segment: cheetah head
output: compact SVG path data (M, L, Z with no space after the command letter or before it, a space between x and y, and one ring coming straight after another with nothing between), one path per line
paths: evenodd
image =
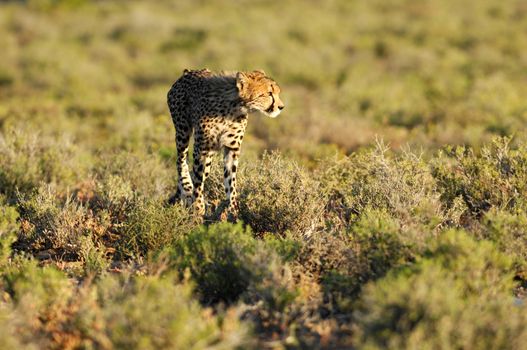
M258 71L246 72L238 72L236 76L236 83L240 96L250 111L259 111L272 118L276 118L284 107L284 104L279 96L280 89L276 82L265 75L264 71L256 70Z

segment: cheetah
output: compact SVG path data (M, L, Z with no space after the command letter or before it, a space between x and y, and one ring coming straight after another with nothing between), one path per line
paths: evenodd
M195 214L202 218L205 213L205 204L203 192L204 183L210 171L213 153L223 148L224 152L224 183L228 204L226 212L222 213L222 219L237 220L239 208L236 198L236 175L241 146L248 120L248 113L258 111L272 118L277 117L285 106L279 96L280 89L277 83L260 70L248 72L226 73L214 73L207 69L200 70L184 70L182 75L172 86L167 95L167 102L176 132L177 163L178 183L176 194L172 197L171 202L179 200L192 207ZM190 136L194 133L193 171L190 175L187 159Z

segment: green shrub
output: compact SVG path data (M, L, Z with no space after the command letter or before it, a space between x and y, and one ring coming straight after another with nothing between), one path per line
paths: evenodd
M19 338L19 334L17 333L16 322L15 317L11 308L4 306L0 311L0 337L2 340L2 347L6 349L38 349L38 347L28 344L24 344Z
M289 230L305 236L312 234L321 224L325 198L317 181L313 180L307 172L294 162L285 160L277 153L265 154L261 161L247 165L242 171L240 178L239 203L240 207L240 218L249 225L256 232L262 232L283 233Z
M249 286L262 280L268 272L272 262L277 258L276 253L265 246L263 242L253 238L250 229L243 229L241 224L234 225L226 223L222 223L204 227L193 231L176 242L171 254L175 268L182 273L188 268L197 285L197 290L204 301L209 302L225 301L230 302L234 301L247 290Z
M83 263L84 273L85 276L90 276L100 274L105 272L109 268L110 263L106 255L106 247L100 242L94 242L90 236L82 236L80 239L80 247L77 248L78 256L79 260Z
M446 153L440 153L438 158L434 162L431 174L436 178L443 202L450 208L456 197L462 197L467 206L470 214L480 217L485 212L492 208L512 210L517 206L525 206L524 198L527 194L527 147L523 144L516 150L510 149L510 138L495 138L490 146L484 146L479 157L470 147L459 147L447 148Z
M82 169L79 166L75 159L76 148L65 138L57 141L41 135L27 133L19 130L0 133L0 193L7 197L8 202L14 203L18 192L24 194L29 193L38 187L42 183L58 185L62 188L66 188L68 184L72 184Z
M310 319L310 314L314 313L315 303L311 304L301 298L299 285L296 280L293 270L278 259L269 258L264 254L258 254L252 259L252 263L265 272L258 279L249 285L242 297L241 307L243 311L242 319L252 323L258 334L273 338L285 344L298 346L299 341L296 333L301 329L305 330Z
M318 265L317 273L323 285L325 294L338 310L345 311L351 310L353 301L363 286L369 281L383 277L389 270L410 264L424 252L424 244L418 242L423 239L422 234L415 233L409 228L403 228L398 220L394 219L384 210L366 209L352 226L348 234L337 236L325 234L319 234L306 244L300 260L303 265L309 270Z
M102 241L103 237L108 229L109 223L105 222L104 218L97 217L84 206L68 198L64 200L51 188L41 187L31 195L27 195L19 199L18 207L21 215L22 223L22 229L19 234L16 246L32 252L44 250L53 250L55 254L59 255L67 260L78 258L85 237L96 242Z
M19 214L16 208L7 205L3 203L3 199L4 198L0 197L0 270L7 262L10 257L11 253L11 247L12 243L16 240L16 236L20 226L17 221Z
M500 253L488 242L477 242L470 238L463 232L451 231L443 234L431 249L428 258L408 269L396 270L380 280L368 284L362 293L354 318L356 322L355 343L359 348L376 349L410 349L455 348L488 349L517 348L526 334L527 318L522 307L514 304L511 294L512 280L510 259Z
M118 253L124 257L132 257L143 256L160 252L163 248L171 246L186 233L187 233L195 226L192 220L191 213L180 205L168 206L164 202L149 200L137 201L126 213L126 219L122 224L121 233L117 245Z
M481 294L483 289L496 294L510 291L512 288L512 274L513 270L512 263L512 259L498 250L492 242L486 241L478 241L471 237L463 231L450 230L445 232L436 240L432 240L424 256L433 259L456 277L462 280L467 292L477 294Z
M295 259L298 255L302 246L303 242L298 240L293 234L289 234L284 237L279 236L271 234L264 236L265 244L270 247L277 252L280 257L285 261L291 261Z
M40 348L73 348L182 349L202 349L214 346L219 349L230 349L249 345L248 328L239 322L236 308L213 315L212 310L202 309L197 301L192 298L192 289L189 283L178 284L171 276L132 276L127 270L120 276L104 275L94 285L88 277L81 286L68 279L65 274L53 268L39 268L34 261L18 259L4 273L0 282L0 287L9 294L4 294L7 308L0 310L0 325L6 309L13 326L0 330L8 332L7 342Z
M56 304L66 303L72 292L71 288L72 284L63 273L53 268L39 268L34 260L25 260L22 258L17 258L14 263L7 268L3 275L3 286L16 303L25 303L34 308L34 312L39 312Z
M131 184L119 175L110 174L106 177L96 182L96 187L94 197L89 205L97 211L102 211L107 212L113 223L118 224L125 220L127 213L137 199L137 193L132 189Z
M23 343L34 344L40 347L48 347L51 342L51 330L59 320L63 317L69 301L73 293L73 284L63 273L53 268L44 268L38 267L36 262L18 257L14 262L4 269L0 282L1 289L9 296L8 301L12 301L13 322L17 330L17 338Z
M304 304L298 302L299 290L291 269L278 254L282 253L291 258L293 242L271 238L264 241L253 238L250 228L243 229L241 224L220 223L198 229L193 231L178 241L171 253L172 266L182 274L189 270L191 279L195 282L201 301L207 304L221 302L231 303L237 301L241 302L242 319L249 321L259 330L267 334L274 334L284 340L294 329L295 322L301 321Z
M379 142L374 149L353 154L341 160L324 162L319 176L322 180L322 191L326 191L330 194L328 209L333 216L332 225L348 227L368 208L384 210L403 224L427 231L436 229L440 223L447 220L447 216L442 210L436 185L425 161L419 156L410 152L406 152L401 155L393 155L383 143Z
M280 154L276 153L264 154L262 160L241 160L237 178L238 184L238 190L239 218L252 227L254 232L263 233L283 234L288 230L304 236L312 234L321 224L323 219L324 193L319 190L317 181L311 178L309 173L295 162L284 159ZM221 210L226 206L218 203L225 199L225 193L223 187L223 172L222 167L218 166L219 159L214 165L212 171L205 188L207 198Z
M217 315L213 315L211 310L202 309L197 301L192 299L192 290L188 284L176 285L171 277L140 277L131 279L108 277L102 280L97 286L98 300L105 325L104 331L112 345L117 348L136 349L203 349L211 347L222 349L229 349L246 346L250 343L247 334L247 328L239 323L235 310L228 310L224 313Z
M101 185L101 194L105 194L108 191L116 191L125 196L130 196L130 191L133 191L135 195L149 197L168 197L168 185L174 180L175 174L175 165L168 168L160 162L159 158L154 154L143 153L141 149L133 153L120 151L116 154L112 153L102 156L95 172L95 177Z
M381 277L390 269L410 263L422 252L423 244L419 245L419 241L424 239L410 229L412 228L403 228L398 220L391 217L387 212L382 210L366 209L355 224L351 227L352 244L355 258L354 260L356 278L360 283L364 283L369 280Z
M514 262L516 267L516 273L525 280L527 279L527 214L522 210L516 210L512 212L496 209L492 209L484 215L482 222L482 234L483 238L488 239L496 243L497 247L506 254L514 258Z

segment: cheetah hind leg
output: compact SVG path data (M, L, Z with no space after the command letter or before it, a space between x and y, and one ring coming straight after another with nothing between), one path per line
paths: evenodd
M182 190L182 187L179 183L176 192L169 197L167 201L168 205L174 205L178 203L181 204L185 205L187 207L191 207L192 203L192 188L190 191L186 191Z
M203 219L205 215L206 211L204 195L204 183L209 175L211 166L213 152L209 150L201 151L199 145L199 138L194 150L193 182L194 191L193 196L193 201L192 205L195 216L199 217Z
M187 158L191 133L191 129L188 123L178 122L176 130L177 160L176 161L178 177L178 184L176 193L169 199L169 203L175 204L177 202L182 202L185 206L190 207L192 203L193 185L187 161Z

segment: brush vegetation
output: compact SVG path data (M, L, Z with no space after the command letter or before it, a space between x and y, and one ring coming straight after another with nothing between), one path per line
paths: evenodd
M0 336L5 349L289 349L312 348L400 349L522 349L527 337L527 142L525 138L527 115L527 7L522 1L306 1L145 1L27 0L0 3L0 297ZM185 67L218 70L264 69L280 83L286 108L277 120L251 115L240 162L239 181L240 223L209 221L199 226L184 206L166 204L176 185L174 130L165 104L166 92ZM205 188L209 219L225 205L219 155Z

